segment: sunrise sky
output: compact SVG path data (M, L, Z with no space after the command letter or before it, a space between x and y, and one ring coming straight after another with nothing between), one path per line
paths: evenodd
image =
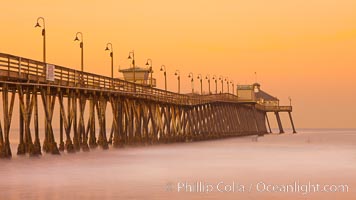
M356 128L356 79L356 0L308 0L296 1L274 0L270 1L254 0L245 1L235 0L204 1L200 0L183 0L177 1L155 0L146 1L142 0L118 1L94 0L79 1L67 0L58 1L38 0L24 1L15 0L1 2L0 20L1 24L0 41L0 52L7 53L42 61L42 43L41 30L34 28L37 17L42 16L46 21L47 43L47 62L80 70L80 53L79 44L73 41L76 32L80 31L84 33L85 70L104 75L110 76L110 58L108 52L104 51L107 42L111 42L114 48L115 70L120 66L124 68L129 67L128 52L134 49L137 66L144 66L147 58L152 58L159 89L164 87L163 73L158 70L163 63L167 67L168 79L168 90L177 91L177 82L174 72L179 68L182 78L182 90L187 93L191 90L188 78L189 71L195 74L225 76L239 84L249 84L255 81L254 72L257 72L257 79L264 90L278 97L282 104L289 105L288 96L292 97L294 121L298 128ZM204 87L207 92L207 82L204 80ZM289 125L284 115L285 126ZM199 87L197 80L194 87ZM121 76L116 72L115 76Z

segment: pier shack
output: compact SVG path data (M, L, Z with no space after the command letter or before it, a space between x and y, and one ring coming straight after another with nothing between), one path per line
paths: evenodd
M292 116L291 114L292 110L292 106L280 106L279 103L279 99L262 90L261 91L261 86L259 83L255 83L251 85L238 85L237 88L237 92L238 100L241 102L256 102L256 107L266 112L271 112L275 113L276 118L278 126L280 133L284 133L284 131L280 116L280 112L286 112L288 113L291 124L293 131L293 133L297 133L296 132ZM266 122L268 126L270 134L272 132L269 121L267 113L265 116L266 118Z

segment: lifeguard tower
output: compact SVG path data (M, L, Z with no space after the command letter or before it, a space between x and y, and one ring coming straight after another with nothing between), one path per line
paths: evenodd
M153 76L149 74L154 72L149 69L151 68L142 68L137 66L134 68L132 67L130 68L119 70L119 72L123 73L124 79L125 80L131 82L135 82L135 83L153 87L156 87L156 79L151 77Z

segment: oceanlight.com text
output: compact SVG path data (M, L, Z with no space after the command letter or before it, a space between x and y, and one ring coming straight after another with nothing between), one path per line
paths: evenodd
M234 181L230 182L220 181L214 183L210 182L200 181L191 182L185 181L174 183L168 183L166 186L166 190L171 192L186 193L211 193L215 192L224 193L243 193L247 192L250 193L254 192L261 193L298 193L304 195L312 193L345 193L349 192L350 188L347 184L326 184L314 183L310 181L306 182L295 181L287 184L283 184L269 183L262 181L256 182L258 183L245 184Z

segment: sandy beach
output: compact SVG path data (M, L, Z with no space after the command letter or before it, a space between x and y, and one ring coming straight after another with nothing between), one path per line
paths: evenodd
M63 154L59 156L45 155L40 158L15 157L11 160L0 160L0 199L116 199L351 199L355 199L356 175L356 153L355 149L356 141L356 130L302 130L297 134L275 134L259 137L257 141L255 137L243 137L212 141L178 144L172 144L142 147L129 147L122 149L112 149L105 151L99 149L93 150L89 153Z

